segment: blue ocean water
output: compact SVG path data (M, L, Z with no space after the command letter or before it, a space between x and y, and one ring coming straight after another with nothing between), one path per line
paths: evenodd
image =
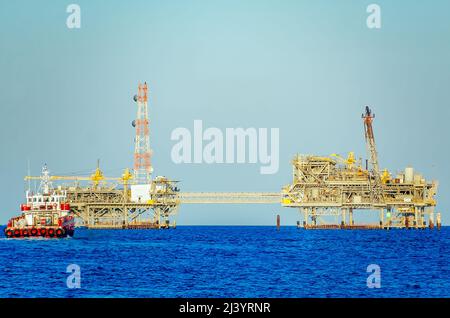
M181 226L173 230L97 230L77 229L75 237L60 240L32 239L23 240L0 238L0 297L450 297L450 228L444 227L441 231L395 230L388 231L330 230L307 231L290 227L282 227L279 232L273 227L228 227ZM65 271L70 264L79 264L81 272L81 289L68 289L65 283L69 274ZM370 264L378 264L381 270L381 288L367 288L367 279L370 274L365 271Z

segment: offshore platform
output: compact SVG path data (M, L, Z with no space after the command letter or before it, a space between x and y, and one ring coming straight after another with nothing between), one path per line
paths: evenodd
M104 229L108 228L119 229L168 228L177 226L175 222L170 222L171 217L176 213L179 205L177 182L162 176L152 177L153 168L151 162L152 151L150 145L148 109L148 83L138 84L138 93L133 98L137 105L137 115L132 124L136 132L135 137L134 168L131 173L129 169L125 169L121 177L105 177L98 164L95 171L89 176L50 176L50 181L71 181L70 185L59 185L57 190L65 190L72 213L76 216L77 226L83 226L93 229ZM42 180L42 176L26 176L24 180Z
M366 167L362 168L362 159L356 160L353 152L349 152L347 159L335 154L327 157L298 155L292 160L293 170L293 179L292 183L283 188L283 194L282 205L286 207L298 208L303 216L303 228L310 229L341 228L346 229L375 229L410 228L423 229L427 227L427 219L429 228L434 228L434 209L436 205L435 197L438 185L436 181L427 181L421 174L415 173L413 167L407 167L404 171L394 176L387 170L380 172L372 122L375 116L367 105L365 111L362 115L364 126L367 149L370 160L371 170L366 159ZM355 224L354 215L355 210L364 210L379 213L378 223L372 224ZM440 213L436 213L436 225L440 228L441 224ZM334 218L334 222L327 221L330 217Z
M407 167L404 171L393 177L388 170L380 171L372 123L375 116L367 106L362 116L369 159L363 168L362 159L356 160L353 152L349 153L347 159L335 154L328 156L298 155L292 160L293 172L293 181L279 192L180 192L178 182L162 176L152 177L153 169L151 162L152 151L150 145L148 109L148 85L146 83L138 85L138 94L133 97L137 105L137 115L132 124L136 132L133 170L125 169L121 177L105 177L98 164L96 169L90 176L50 176L50 181L70 181L72 184L59 184L57 189L66 191L71 210L76 217L78 226L84 226L91 229L164 229L176 227L175 216L181 204L277 204L286 207L299 209L304 222L297 221L297 226L306 229L347 229L434 228L435 198L438 185L436 181L427 181L411 167ZM360 224L355 223L354 213L359 210L364 210L377 215L379 222ZM42 176L26 176L24 180L42 180ZM436 225L438 229L441 225L440 214L436 212Z

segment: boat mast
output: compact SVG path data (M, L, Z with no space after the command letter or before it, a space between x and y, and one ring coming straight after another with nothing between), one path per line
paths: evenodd
M45 163L42 169L42 172L40 186L40 190L41 190L43 194L50 194L50 190L52 189L52 185L51 178L49 171L46 164Z

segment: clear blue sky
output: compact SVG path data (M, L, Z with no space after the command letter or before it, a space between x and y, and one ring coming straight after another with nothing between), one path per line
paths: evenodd
M148 81L151 92L151 128L155 173L180 180L183 191L277 191L291 180L290 160L295 153L320 154L355 152L366 157L361 116L364 105L371 105L376 114L375 129L381 167L396 171L411 165L428 177L440 180L438 211L443 212L444 223L449 224L450 214L449 124L450 106L450 1L247 1L95 1L84 1L0 1L0 168L1 223L18 213L25 186L23 180L29 158L33 174L38 174L44 162L56 173L93 170L98 157L105 172L118 175L122 168L132 166L133 130L130 123L135 116L136 105L132 100L139 81ZM259 175L259 165L177 165L171 162L171 131L178 126L192 129L194 119L202 119L206 127L280 127L280 171L273 175ZM275 206L207 206L187 205L180 208L177 224L274 224L276 214L281 213L283 223L294 224L299 217L296 211ZM380 4L382 12L382 28L378 30L367 29L365 8L371 3ZM71 30L66 27L66 6L77 2L81 7L81 30Z

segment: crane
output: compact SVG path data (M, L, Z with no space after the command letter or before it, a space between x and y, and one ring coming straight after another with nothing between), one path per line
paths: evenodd
M108 180L118 181L123 183L125 188L126 188L128 184L133 177L128 168L124 170L124 172L121 177L105 177L99 166L99 160L97 163L97 167L93 174L89 176L65 176L49 175L49 173L46 165L44 165L43 172L42 176L25 176L24 180L26 181L35 180L39 180L43 181L45 178L46 184L54 180L59 180L82 181L91 181L95 189L97 188L101 181Z
M347 169L352 170L353 170L354 166L354 164L358 161L355 159L354 152L349 152L347 158L345 159L341 156L338 154L331 154L331 156L336 158L336 160L345 165L346 165Z
M365 132L365 136L368 153L373 170L375 176L380 176L378 161L378 156L377 154L375 142L373 130L372 123L375 117L375 114L371 114L373 113L367 105L365 109L365 114L362 114L364 124Z
M384 194L382 186L382 182L380 173L379 169L378 158L373 130L372 124L375 116L367 105L365 108L365 114L362 114L364 126L366 143L368 154L372 168L373 178L373 184L371 184L371 190L372 200L376 203L384 203Z

